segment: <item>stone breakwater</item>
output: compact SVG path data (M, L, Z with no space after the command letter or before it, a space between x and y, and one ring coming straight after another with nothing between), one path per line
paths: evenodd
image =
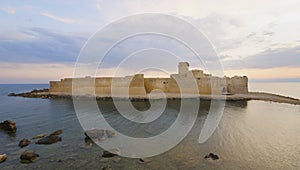
M238 94L216 95L205 95L181 94L165 93L163 97L160 93L152 93L144 95L129 95L129 99L133 101L148 101L149 99L158 100L166 98L169 100L179 100L184 98L189 99L198 98L202 100L211 100L213 99L231 101L238 101L257 100L268 101L282 103L292 104L296 105L300 105L300 99L293 98L269 93L259 92L247 92L249 93ZM30 98L54 99L72 99L73 97L82 98L82 97L89 98L94 98L95 96L74 96L67 94L60 94L50 93L48 89L43 89L39 90L34 90L30 92L15 94L17 93L9 93L8 96L16 96ZM98 100L111 101L114 97L114 100L121 100L128 99L128 97L123 95L118 96L96 96L97 101Z

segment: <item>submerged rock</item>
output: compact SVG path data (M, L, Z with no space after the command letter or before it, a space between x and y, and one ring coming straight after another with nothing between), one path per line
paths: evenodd
M49 136L53 136L62 134L64 132L60 129L50 134Z
M204 159L208 159L217 160L219 159L219 156L215 154L211 153L210 153L204 157Z
M47 136L37 141L36 144L52 144L57 142L62 141L62 138L58 136L54 135L50 136Z
M29 150L30 151L25 151L21 154L20 159L21 159L21 163L30 163L36 160L36 159L40 156L33 151Z
M29 145L31 142L30 140L23 138L25 139L23 139L20 141L18 146L22 148Z
M106 139L105 134L105 130L103 129L94 129L90 130L86 130L84 134L85 134L87 140L88 139L92 139L93 141L96 140L95 142L98 141L104 141Z
M7 158L7 155L6 154L2 154L1 156L0 154L0 163L4 162Z
M116 132L111 130L106 129L105 131L108 138L112 138L112 137L116 136Z
M153 161L147 158L141 158L137 161L140 163L149 163Z
M16 123L10 120L5 120L4 122L0 123L0 129L1 129L8 132L15 133L16 131Z
M112 168L108 165L107 165L103 167L102 170L112 170Z
M39 139L44 137L48 135L44 134L40 134L38 135L33 137L32 139Z
M115 156L119 156L117 154L109 152L110 151L104 151L102 155L103 158L110 158Z

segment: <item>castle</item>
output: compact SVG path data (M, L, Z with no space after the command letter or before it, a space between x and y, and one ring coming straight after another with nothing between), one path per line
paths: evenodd
M137 74L132 76L118 77L94 77L72 78L65 78L58 81L50 81L50 94L66 95L70 95L74 94L79 95L113 96L111 93L119 95L125 94L134 95L144 95L148 94L153 90L159 90L165 93L175 94L183 93L195 93L195 89L190 88L189 86L183 87L177 84L184 81L187 85L189 81L193 80L198 88L196 93L203 94L215 94L219 95L226 94L235 94L248 93L248 79L246 76L222 77L218 77L206 74L201 70L189 70L189 63L185 62L180 62L178 66L178 74L173 74L168 78L144 78L144 74Z

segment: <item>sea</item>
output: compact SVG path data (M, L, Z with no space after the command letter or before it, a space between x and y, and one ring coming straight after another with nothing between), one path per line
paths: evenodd
M49 88L48 84L0 84L0 121L9 120L15 121L17 125L17 134L8 134L0 129L0 154L8 154L7 160L0 164L0 170L11 169L99 169L110 167L115 170L137 169L144 170L184 169L188 170L209 169L261 169L265 170L284 169L300 169L300 106L296 105L253 100L245 101L226 102L224 112L217 128L209 139L203 143L198 142L200 132L210 107L209 101L200 101L201 103L195 123L188 135L177 145L167 152L148 158L150 161L146 163L141 163L138 158L127 158L118 156L107 159L102 158L103 149L97 145L86 145L84 131L77 118L71 99L49 99L14 97L8 97L7 94L11 92L17 93L30 91L34 89ZM104 111L105 116L115 128L131 136L140 135L149 130L159 133L168 128L176 118L180 104L180 100L169 100L165 110L155 126L131 125L118 112L111 101L102 101L99 105ZM249 83L249 90L275 93L300 99L300 82L286 83L270 83ZM44 133L48 134L59 129L63 129L62 141L49 145L36 145L34 139L29 146L22 148L18 146L19 141L24 138L30 139L34 136ZM20 162L20 154L27 150L32 150L39 154L39 158L32 163L24 164ZM220 159L216 161L207 160L203 157L209 153L213 153L218 155ZM133 103L137 108L146 110L150 105L137 101ZM142 148L146 150L152 148Z

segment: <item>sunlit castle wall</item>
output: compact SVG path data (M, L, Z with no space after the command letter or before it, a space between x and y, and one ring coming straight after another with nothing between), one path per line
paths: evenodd
M235 76L231 78L227 78L227 89L229 93L235 94L239 94L248 93L248 77L244 76Z
M231 78L227 77L216 77L209 74L205 74L202 70L189 70L189 64L186 62L180 62L178 65L178 74L173 74L168 78L144 78L144 74L137 74L133 76L119 77L102 77L94 78L90 77L78 78L69 78L61 79L61 81L50 81L50 93L55 94L62 94L72 95L72 90L74 95L95 95L99 96L126 95L145 95L154 90L159 90L165 93L181 93L204 94L215 94L217 95L224 94L248 93L248 78L245 76L235 76ZM199 88L195 90L195 85Z
M90 77L78 78L66 78L59 81L50 81L50 93L55 94L62 94L72 95L72 87L74 91L73 90L74 95L90 95L107 96L111 96L112 94L121 95L145 95L146 93L144 85L144 74L138 74L133 76L119 77L113 77L115 78L110 77L94 78ZM73 87L71 86L73 82Z

